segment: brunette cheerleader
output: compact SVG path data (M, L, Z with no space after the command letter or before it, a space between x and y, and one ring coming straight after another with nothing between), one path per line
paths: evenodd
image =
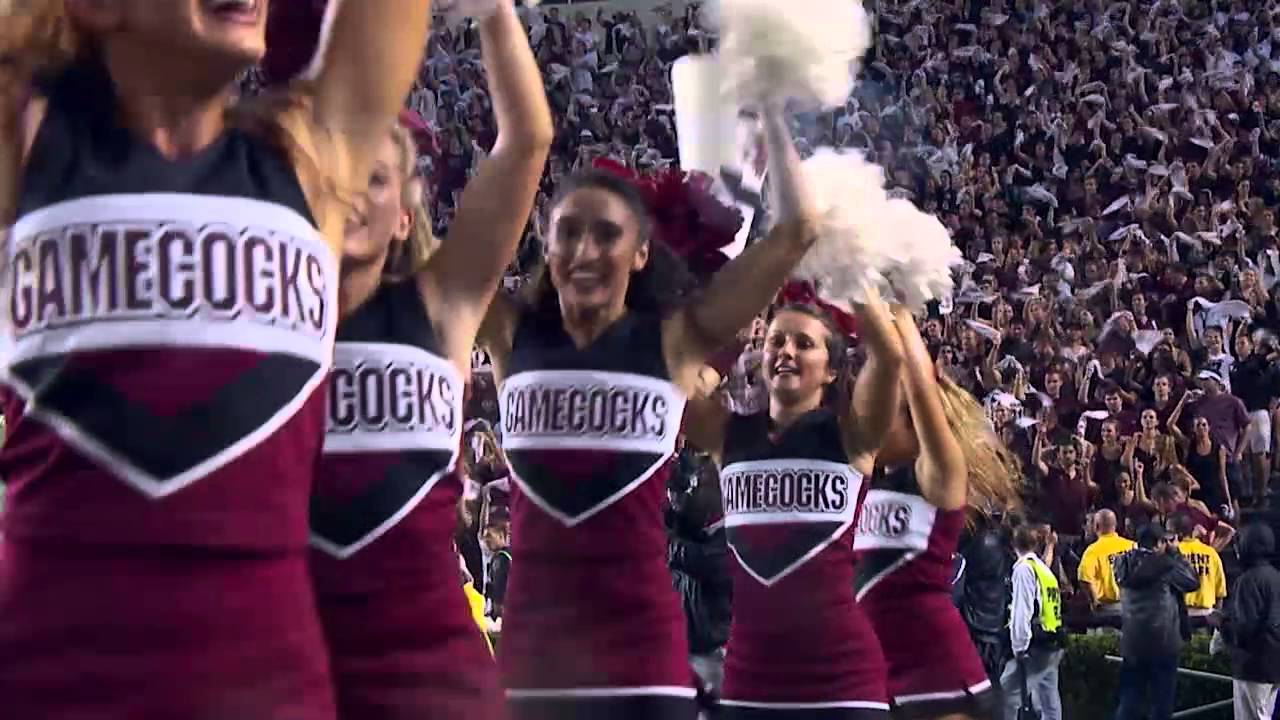
M847 374L845 338L820 306L795 304L781 307L768 325L764 340L762 371L768 390L768 410L752 415L731 415L722 404L701 400L692 406L689 427L692 442L713 453L722 465L720 480L727 540L736 558L732 624L726 653L722 706L723 717L852 720L887 717L889 709L885 663L875 633L854 598L853 533L876 453L888 424L872 420L876 408L896 405L901 348L886 306L875 298L859 308L858 333L870 352L854 388L841 380Z
M682 304L669 267L670 256L650 233L654 219L633 186L615 175L595 171L562 182L551 205L546 230L546 266L525 305L503 299L495 303L482 333L499 379L503 442L517 486L511 505L512 568L508 586L499 659L514 718L692 719L695 707L683 619L666 564L666 539L661 512L667 464L675 448L687 394L695 388L705 357L729 342L767 303L812 242L807 195L799 188L798 161L783 118L775 112L769 122L779 222L769 234L718 272L702 293Z

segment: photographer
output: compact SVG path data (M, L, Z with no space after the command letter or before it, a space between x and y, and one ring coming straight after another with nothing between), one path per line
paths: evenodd
M1185 594L1198 589L1199 581L1195 572L1179 553L1176 545L1162 526L1152 522L1139 530L1136 549L1122 556L1116 564L1115 575L1121 591L1122 617L1120 699L1116 720L1136 720L1145 715L1151 720L1169 720L1174 705L1179 653L1190 634L1184 599Z

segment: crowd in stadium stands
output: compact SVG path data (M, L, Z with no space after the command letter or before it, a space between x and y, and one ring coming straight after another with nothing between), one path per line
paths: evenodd
M953 298L933 309L923 328L941 369L986 404L996 434L1020 455L1026 478L1026 519L1045 523L1072 625L1122 624L1114 557L1132 548L1138 526L1164 522L1199 581L1182 603L1193 620L1223 606L1238 564L1231 542L1243 515L1268 504L1280 393L1280 243L1276 236L1280 190L1280 4L1272 0L1080 0L887 0L867 3L875 19L875 44L857 89L840 111L802 116L795 129L802 145L858 148L884 167L889 185L944 221L967 260ZM587 14L571 4L528 9L525 14L557 123L556 142L536 208L539 214L560 178L604 155L643 171L677 162L669 67L678 58L716 45L696 6L661 6L644 15L601 8ZM475 29L441 22L433 35L410 106L424 119L422 173L429 181L433 219L443 234L458 193L494 138ZM493 556L505 568L504 477L492 384L478 372L473 389L472 475L490 483L460 545L478 577ZM744 330L724 387L734 408L757 407L762 322ZM510 272L514 284L541 256L534 221ZM707 473L704 461L682 455L674 498ZM491 606L502 606L491 585Z

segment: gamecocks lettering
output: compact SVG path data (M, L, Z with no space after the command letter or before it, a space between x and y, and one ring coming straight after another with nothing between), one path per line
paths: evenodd
M197 271L197 266L192 255L194 248L194 240L186 235L167 232L158 241L160 266L172 268L170 273L162 274L160 278L159 293L161 302L176 310L186 311L192 307L196 298L195 280ZM106 275L99 270L98 275Z
M264 238L250 236L245 242L242 249L244 256L242 265L243 269L243 282L249 293L246 299L255 312L262 314L270 313L275 306L277 294L276 289L270 281L274 253L271 244Z
M891 538L903 535L910 527L912 515L912 508L907 504L889 501L864 504L858 523L857 533Z
M66 312L65 294L61 282L61 276L58 272L59 257L55 246L45 245L38 248L38 265L39 275L37 284L39 289L38 294L38 300L37 321L44 322L47 318L60 316Z
M636 439L662 438L667 429L669 406L666 397L643 389L623 387L544 387L532 386L511 391L507 397L507 409L503 417L504 432L520 434L567 434Z
M825 513L841 513L849 507L849 478L841 473L809 470L764 470L754 471L726 472L722 479L722 490L725 513L780 512Z
M458 391L444 374L409 363L397 363L389 365L364 365L353 368L335 367L330 377L328 432L341 433L361 431L420 432L452 432L458 420L454 412L454 403Z
M327 312L323 259L285 234L220 224L197 227L175 222L68 226L15 240L8 272L9 308L17 336L91 320L100 321L188 317L196 313L219 320L248 316L263 323L281 325L320 336L325 331Z

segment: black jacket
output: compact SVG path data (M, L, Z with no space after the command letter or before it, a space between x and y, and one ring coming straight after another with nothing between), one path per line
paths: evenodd
M1225 603L1221 631L1230 653L1233 677L1244 681L1270 683L1280 682L1280 571L1267 559L1275 552L1275 538L1271 528L1259 523L1249 525L1242 529L1237 544L1242 561L1248 568L1238 579Z
M723 531L719 531L701 542L672 538L669 547L669 562L675 587L681 596L683 608L686 616L688 640L691 654L705 654L720 648L727 642L731 615L732 585L728 570L730 561Z
M727 642L731 615L732 593L731 562L723 527L709 522L718 516L719 483L708 473L695 491L685 495L687 501L667 510L666 522L669 530L668 561L674 587L680 595L686 619L688 640L691 654L705 654L720 648Z
M1181 651L1184 641L1185 607L1181 601L1185 594L1194 590L1200 585L1196 573L1176 551L1158 553L1148 549L1138 548L1122 555L1116 563L1115 576L1121 591L1122 615L1121 653L1125 659L1150 659L1176 657Z
M503 616L505 600L505 593L512 560L509 549L503 549L493 554L488 564L488 581L485 588L485 596L489 606L488 611L489 616L496 619Z
M1233 395L1242 399L1249 412L1268 409L1270 400L1274 397L1280 396L1280 374L1274 364L1267 361L1264 355L1254 354L1233 364L1230 374Z
M972 633L1004 638L1008 636L1008 608L1011 601L1008 582L1011 572L1012 560L999 527L978 530L966 538L961 549L965 562L964 582L957 590L957 604L961 614Z

